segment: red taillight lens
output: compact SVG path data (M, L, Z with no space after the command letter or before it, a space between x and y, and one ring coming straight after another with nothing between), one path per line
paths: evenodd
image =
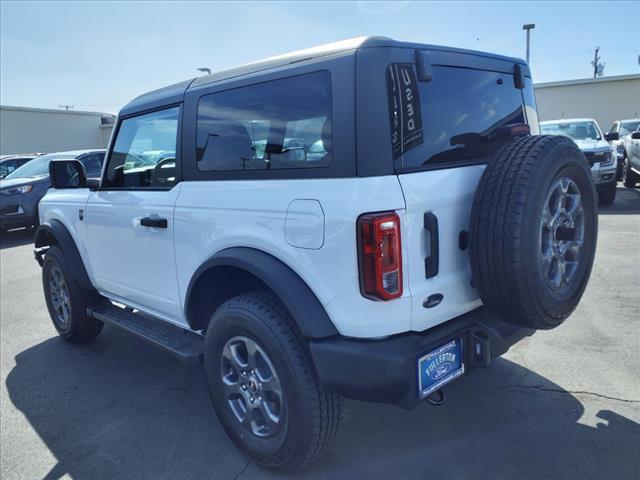
M366 214L359 217L357 226L359 246L360 284L362 294L367 297L388 300L402 296L403 291L400 228L400 222L397 213L387 213Z

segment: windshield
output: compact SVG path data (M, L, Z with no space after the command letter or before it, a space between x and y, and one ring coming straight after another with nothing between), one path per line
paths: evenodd
M541 133L547 135L561 135L569 137L575 140L602 140L598 128L594 122L587 121L585 122L567 122L543 124L540 125Z
M22 166L18 168L5 177L6 179L15 178L22 178L46 176L49 175L49 162L55 159L74 158L68 154L51 154L35 158Z
M623 122L620 124L619 135L622 136L628 135L636 131L640 125L640 119L635 121Z

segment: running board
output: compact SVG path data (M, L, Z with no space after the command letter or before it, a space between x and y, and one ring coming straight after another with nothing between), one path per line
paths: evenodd
M87 315L133 334L173 354L184 363L195 364L202 362L204 343L204 338L200 335L191 331L180 328L163 320L150 318L133 312L127 309L110 304L87 309Z

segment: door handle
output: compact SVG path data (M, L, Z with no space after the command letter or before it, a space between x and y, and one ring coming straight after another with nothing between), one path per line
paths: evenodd
M160 228L167 228L168 224L167 219L163 218L155 217L151 217L147 216L140 219L140 225L145 227Z
M438 220L435 214L431 212L424 213L424 228L429 234L429 240L430 252L429 256L425 258L425 278L431 278L437 275L439 270L439 235Z

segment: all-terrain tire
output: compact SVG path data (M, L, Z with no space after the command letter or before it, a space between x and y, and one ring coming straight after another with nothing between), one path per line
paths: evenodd
M341 398L326 388L319 380L306 342L290 314L276 296L267 291L257 291L232 298L216 310L207 329L205 343L205 370L212 403L225 430L236 446L257 464L274 469L291 470L303 467L320 457L329 447L337 434L341 413ZM242 425L229 403L221 373L223 369L223 348L236 338L249 339L265 351L280 381L284 407L281 412L281 419L278 430L266 438L257 436ZM237 379L243 372L236 372Z
M596 194L587 160L572 140L562 136L531 136L517 139L503 147L487 166L481 178L475 194L470 221L470 256L472 271L472 284L477 287L484 305L510 323L534 329L551 329L562 323L577 306L589 279L596 247L597 233L597 215ZM549 284L558 277L551 274L554 260L558 269L556 242L564 244L555 238L560 235L560 229L552 230L548 222L541 220L551 216L544 206L554 200L554 212L559 212L557 220L561 218L562 210L570 207L563 195L565 179L574 191L579 191L583 215L577 209L574 214L584 228L571 230L567 220L562 217L563 236L581 232L582 242L578 249L578 260L570 280L563 266L558 288ZM545 253L551 248L553 256L549 264L543 262L549 255L542 255L543 247ZM549 196L559 185L558 196ZM553 242L548 243L549 232L553 232ZM578 201L572 192L571 202Z
M617 182L613 181L604 185L597 190L599 203L602 205L610 205L614 203L616 197L617 187Z
M43 289L48 310L53 323L60 336L67 341L79 343L92 340L101 333L104 323L86 315L86 308L106 300L94 290L84 289L77 283L68 267L64 254L58 247L52 246L47 250L42 270Z

